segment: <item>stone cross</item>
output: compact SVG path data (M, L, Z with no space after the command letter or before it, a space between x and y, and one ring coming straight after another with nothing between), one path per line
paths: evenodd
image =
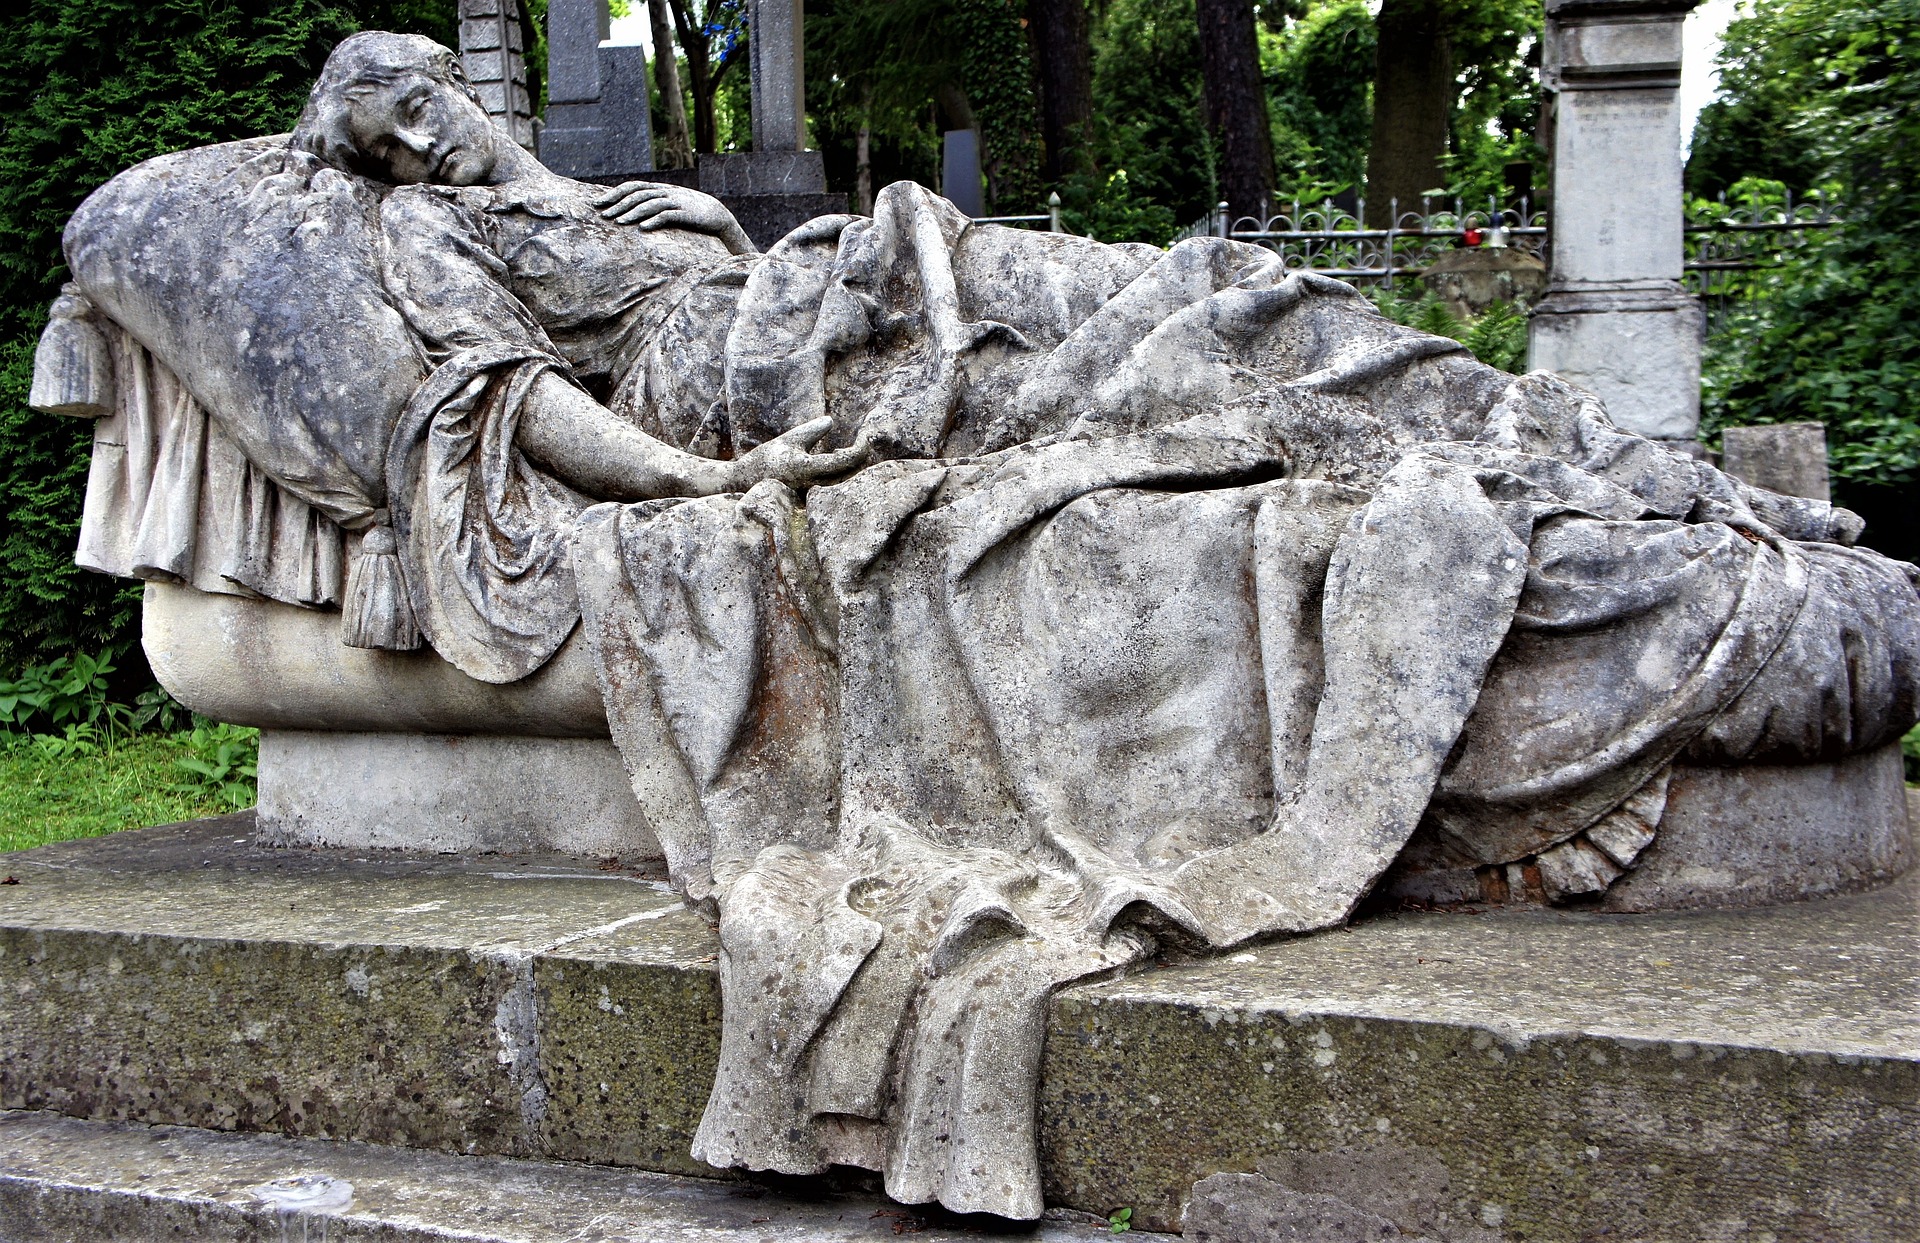
M1552 244L1548 294L1534 309L1530 327L1530 366L1554 371L1599 395L1619 426L1649 437L1690 443L1697 438L1703 311L1682 287L1683 227L1680 83L1683 20L1698 0L1547 0L1542 83L1548 90L1552 174Z
M528 91L519 0L460 0L460 50L463 69L489 115L517 144L530 151L535 147L531 102Z
M757 152L791 152L805 150L804 56L802 0L750 0L748 17L752 104L751 113L753 149Z
M538 144L539 159L555 172L578 179L610 183L636 177L653 170L647 68L644 49L637 46L602 46L609 34L610 15L607 0L552 0L548 13L548 110Z

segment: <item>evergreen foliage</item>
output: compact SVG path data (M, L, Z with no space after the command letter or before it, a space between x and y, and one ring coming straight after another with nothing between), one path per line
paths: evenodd
M71 565L92 433L87 423L32 413L26 406L34 346L48 304L66 275L58 241L67 217L87 194L128 165L184 147L288 130L331 46L356 29L381 28L423 33L449 43L457 41L457 5L451 0L26 0L24 12L0 26L0 68L10 88L0 99L0 562L9 569L9 588L0 594L0 669L77 650L133 644L138 591Z

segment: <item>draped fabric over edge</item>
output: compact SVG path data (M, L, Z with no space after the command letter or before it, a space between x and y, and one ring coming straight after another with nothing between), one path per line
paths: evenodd
M349 538L339 525L283 488L253 464L165 366L121 329L108 329L115 384L114 412L97 421L76 561L85 568L122 577L182 583L213 593L251 595L308 608L337 608L343 588Z
M725 1018L719 1072L694 1147L711 1164L809 1173L841 1162L881 1169L895 1198L1023 1217L1041 1211L1033 1109L1047 997L1065 982L1124 967L1166 941L1216 947L1339 923L1429 816L1446 850L1479 862L1548 852L1632 814L1657 823L1669 764L1692 748L1719 761L1829 757L1882 745L1914 718L1920 691L1920 610L1910 568L1843 545L1858 529L1831 506L1752 492L1700 462L1613 428L1594 400L1548 375L1513 379L1378 316L1350 289L1229 243L1188 243L1152 263L1058 337L963 318L994 269L975 263L966 238L899 206L840 234L832 262L787 279L859 310L801 320L759 383L786 382L797 419L834 408L833 352L885 323L920 381L861 394L859 416L903 445L930 435L948 459L889 461L805 497L766 483L744 496L592 508L576 529L574 571L613 731L679 888L718 920ZM923 312L905 302L929 287L950 290ZM1005 449L951 457L955 442Z

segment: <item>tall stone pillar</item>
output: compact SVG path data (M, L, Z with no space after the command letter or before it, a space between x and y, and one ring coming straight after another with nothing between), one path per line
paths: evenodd
M802 0L750 0L748 19L752 105L751 112L752 139L754 152L797 152L805 149L804 96L804 54Z
M750 0L747 15L751 81L751 116L753 147L751 152L699 155L698 187L723 199L756 243L765 247L812 217L846 211L846 195L828 193L822 154L806 149L802 0Z
M530 151L534 148L531 102L528 91L519 0L460 0L460 50L463 69L489 115L516 143Z
M610 15L607 0L551 0L547 18L548 64L547 68L548 108L538 142L538 157L553 171L576 179L612 184L641 177L653 169L647 67L644 49L637 46L601 46L609 34Z
M1697 438L1703 310L1682 288L1683 228L1680 80L1683 20L1698 0L1547 0L1542 82L1548 91L1552 177L1549 292L1531 313L1530 366L1554 371L1601 396L1618 425L1649 437L1690 442Z

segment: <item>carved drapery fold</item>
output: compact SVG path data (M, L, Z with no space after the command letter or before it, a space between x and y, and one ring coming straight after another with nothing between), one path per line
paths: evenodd
M309 608L336 608L341 600L348 557L347 532L261 472L186 390L177 377L126 332L108 323L100 328L111 357L115 391L111 411L97 423L76 562L84 568L121 577L188 584L202 591L264 598Z

